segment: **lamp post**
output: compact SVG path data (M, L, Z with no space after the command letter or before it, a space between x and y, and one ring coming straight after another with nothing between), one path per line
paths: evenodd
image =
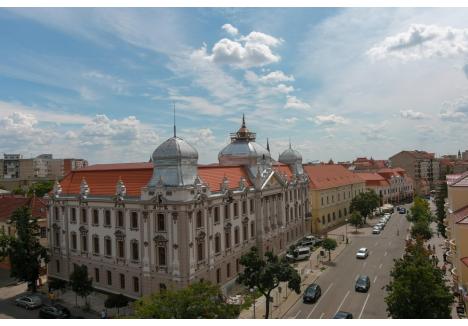
M256 305L256 300L255 295L256 287L252 287L254 288L250 288L250 292L252 293L253 299L253 319L256 319L256 308L255 303Z
M348 245L348 240L347 231L348 219L345 219L346 224L345 225L345 231L346 237L345 235L346 239L346 245Z

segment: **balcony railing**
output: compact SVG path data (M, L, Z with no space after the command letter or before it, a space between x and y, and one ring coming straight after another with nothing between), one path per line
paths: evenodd
M454 254L456 252L457 248L456 244L455 239L452 239L449 241L450 245L450 252L451 250Z

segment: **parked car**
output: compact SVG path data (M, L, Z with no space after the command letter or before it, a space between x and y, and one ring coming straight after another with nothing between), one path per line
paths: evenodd
M70 312L67 308L63 306L58 304L53 304L55 305L43 305L39 311L39 318L52 319L63 319L72 317Z
M308 235L310 236L306 236L298 242L298 245L301 246L314 246L319 245L322 241L322 239L312 235Z
M287 259L298 261L301 260L309 259L309 258L311 255L311 251L309 247L299 247L294 250L294 254L288 253L286 256Z
M40 307L42 304L42 300L37 296L21 296L15 300L15 305L23 307L29 310L30 309L34 309Z
M363 259L367 258L369 254L369 250L366 248L360 248L357 252L356 254L356 258L361 259Z
M374 226L377 227L381 229L382 231L384 229L385 225L384 223L379 223Z
M374 227L372 231L372 234L380 234L381 231L380 228L376 227Z
M370 281L369 277L364 275L360 275L357 280L355 286L355 291L360 292L366 292L369 290L370 286Z
M353 319L353 317L352 313L343 311L338 311L333 318L334 319Z
M406 209L402 207L399 211L400 214L406 214Z
M310 302L314 303L318 300L321 295L321 288L317 283L313 283L309 285L304 292L303 298L303 302L305 303Z

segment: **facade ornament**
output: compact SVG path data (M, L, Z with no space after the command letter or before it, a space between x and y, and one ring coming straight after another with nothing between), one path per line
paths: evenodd
M117 230L117 232L116 230L114 234L116 238L116 239L121 240L125 239L126 235L122 230Z
M84 226L80 226L79 231L81 235L87 235L88 233L88 229Z
M124 183L121 178L120 176L118 182L117 180L116 189L116 193L115 193L117 197L125 197L127 192L126 187Z
M229 182L228 178L224 175L222 183L220 184L221 192L226 192L229 188Z
M232 228L232 225L229 221L224 227L224 229L229 230Z
M206 233L204 231L200 231L196 237L196 240L199 242L204 240L206 236Z
M246 181L245 177L242 176L240 179L239 184L239 189L243 191L245 190L246 186Z
M167 245L165 244L169 241L162 235L158 234L159 235L156 235L153 239L154 242L158 245Z
M90 191L89 187L85 178L83 176L83 178L80 185L80 194L81 198L86 199Z
M62 188L59 182L58 181L57 179L54 184L53 191L53 197L54 199L58 199L60 196L62 192Z

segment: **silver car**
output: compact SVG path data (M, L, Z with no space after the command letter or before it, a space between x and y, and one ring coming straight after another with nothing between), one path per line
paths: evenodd
M34 309L39 307L42 306L42 301L39 297L35 296L21 296L15 300L15 304L18 306L25 307L23 308L30 309Z

